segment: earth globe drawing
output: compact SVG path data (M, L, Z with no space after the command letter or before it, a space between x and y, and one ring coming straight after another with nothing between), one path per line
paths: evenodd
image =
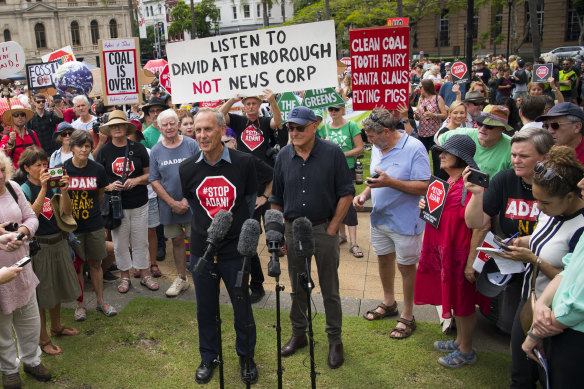
M76 61L75 61L65 63L58 68L56 75L56 88L63 97L70 99L77 95L86 95L91 92L93 85L93 77L91 72L83 63Z

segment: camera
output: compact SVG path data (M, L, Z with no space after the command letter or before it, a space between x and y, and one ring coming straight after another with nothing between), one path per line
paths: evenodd
M109 112L107 112L102 115L103 116L98 116L94 122L92 126L92 129L95 135L99 133L99 128L108 121L109 117Z
M265 152L267 159L275 161L278 154L280 150L280 145L277 144L273 147L269 147Z
M36 255L41 249L41 247L37 240L35 238L31 238L29 242L29 254L31 257Z
M6 226L3 228L8 232L15 232L17 231L19 226L18 223L13 222L11 223L10 223Z
M123 219L124 215L123 216L122 202L121 197L118 195L113 195L112 193L110 200L112 208L112 217L115 219Z

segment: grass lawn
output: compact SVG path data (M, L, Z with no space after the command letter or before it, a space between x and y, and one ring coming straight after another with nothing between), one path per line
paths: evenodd
M64 352L58 356L42 356L43 362L53 373L53 381L47 384L40 383L22 373L24 388L56 387L61 388L190 388L198 387L194 380L194 374L199 361L195 303L164 299L136 298L114 318L107 318L94 311L88 311L88 321L74 324L71 309L63 309L63 324L80 329L81 335L54 339ZM433 340L446 339L436 323L420 323L412 337L398 341L389 340L388 335L396 321L392 320L368 322L359 317L344 317L343 330L346 362L341 368L332 371L326 364L328 345L324 331L325 317L319 312L314 321L316 344L317 388L501 388L509 386L510 356L488 351L478 351L478 364L454 370L443 368L436 361L442 354L432 349ZM275 310L254 309L258 335L256 355L260 378L255 388L277 388ZM226 388L245 387L240 380L239 364L234 349L233 313L229 306L221 306ZM310 388L310 366L307 347L290 357L283 359L283 383L286 388ZM282 311L282 336L284 344L291 333L287 311ZM213 379L206 387L219 388L219 372L217 368Z
M357 195L361 193L366 187L365 183L367 178L371 176L369 169L370 169L371 154L371 150L364 150L363 153L364 157L358 160L363 164L363 184L359 185L355 185L356 192L355 194Z

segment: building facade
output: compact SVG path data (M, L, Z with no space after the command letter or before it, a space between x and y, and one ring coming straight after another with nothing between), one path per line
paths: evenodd
M72 47L77 60L84 61L99 66L99 52L98 43L99 39L131 37L130 15L127 0L65 0L37 1L0 0L0 28L3 32L2 41L16 41L23 47L27 63L39 63L43 55L69 45Z

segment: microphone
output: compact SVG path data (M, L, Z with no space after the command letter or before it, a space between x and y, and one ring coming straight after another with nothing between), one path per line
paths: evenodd
M293 226L294 243L296 252L299 257L304 257L305 261L305 273L298 273L298 280L303 287L308 291L312 290L313 286L313 282L311 278L310 269L310 264L311 258L314 253L314 249L315 245L312 228L312 223L305 217L294 219Z
M207 246L204 254L197 263L194 270L194 274L201 275L209 260L211 260L215 254L217 245L224 239L231 226L233 219L233 215L229 212L221 209L215 216L207 230L208 235L206 240Z
M235 286L236 297L244 297L249 283L249 278L248 263L249 259L257 254L257 249L259 237L261 233L260 223L254 219L247 219L243 224L239 238L237 249L238 251L244 258L242 270L238 271Z
M283 213L274 209L266 210L264 217L264 226L266 233L266 242L268 250L272 255L268 267L268 275L271 277L279 277L281 273L280 268L280 264L278 258L278 254L283 244L284 236Z

